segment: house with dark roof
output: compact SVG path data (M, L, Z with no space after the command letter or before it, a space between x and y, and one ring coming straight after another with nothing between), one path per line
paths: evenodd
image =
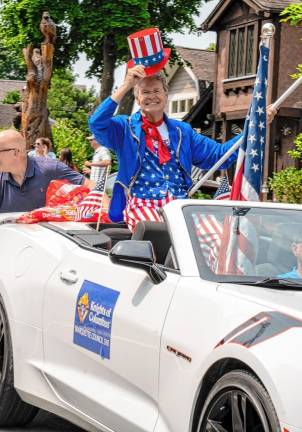
M291 74L296 72L297 64L301 63L302 41L302 26L293 27L285 23L280 23L280 12L293 1L289 0L221 0L202 24L201 29L205 31L209 30L217 32L217 58L215 73L213 104L214 138L220 135L225 140L231 137L233 128L242 128L251 99L258 61L261 30L264 23L274 23L276 30L275 35L271 43L268 89L267 99L269 103L275 101L292 83ZM275 120L270 128L265 151L264 190L267 178L273 172L294 164L287 151L293 148L293 142L296 135L302 131L302 85L293 95L284 101Z
M188 48L177 46L176 49L181 58L184 62L183 65L174 65L168 72L169 93L168 98L168 113L171 118L182 119L187 116L191 112L195 112L194 108L199 101L203 102L198 111L206 121L206 114L210 114L212 110L213 83L214 79L215 61L216 53L208 50L196 49ZM203 126L201 116L193 115L189 120L193 127L202 128Z

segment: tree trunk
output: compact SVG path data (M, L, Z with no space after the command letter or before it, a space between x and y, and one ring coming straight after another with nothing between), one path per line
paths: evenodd
M42 137L46 137L51 139L51 129L49 124L47 102L47 95L52 73L52 66L54 51L54 46L49 43L41 43L41 55L38 50L33 51L32 44L22 50L27 65L28 71L26 79L27 81L27 88L22 107L22 119L21 123L23 135L26 141L27 149L32 146L37 138Z
M100 102L106 98L111 95L112 90L114 81L114 71L117 58L115 41L114 35L110 35L105 36L103 46L103 70L102 72L101 83Z
M134 96L132 88L131 90L129 90L120 103L118 109L117 114L122 114L131 115L134 103Z

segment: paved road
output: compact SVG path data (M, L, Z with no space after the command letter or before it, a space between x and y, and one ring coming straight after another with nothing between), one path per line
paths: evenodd
M84 430L56 416L45 411L40 410L34 420L27 426L22 428L18 428L0 429L0 432L85 432Z

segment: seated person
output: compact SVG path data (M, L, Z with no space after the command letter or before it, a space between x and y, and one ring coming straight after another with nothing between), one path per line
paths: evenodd
M297 260L297 266L294 266L292 270L286 273L280 274L277 276L280 278L298 278L302 279L302 233L301 236L297 238L292 242L291 247L292 252L296 258Z

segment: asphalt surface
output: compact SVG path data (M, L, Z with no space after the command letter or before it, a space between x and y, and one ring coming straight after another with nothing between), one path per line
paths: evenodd
M58 417L45 411L40 410L32 422L25 427L19 428L14 428L4 429L0 428L0 432L85 432L85 430L78 427L70 423L65 420Z

